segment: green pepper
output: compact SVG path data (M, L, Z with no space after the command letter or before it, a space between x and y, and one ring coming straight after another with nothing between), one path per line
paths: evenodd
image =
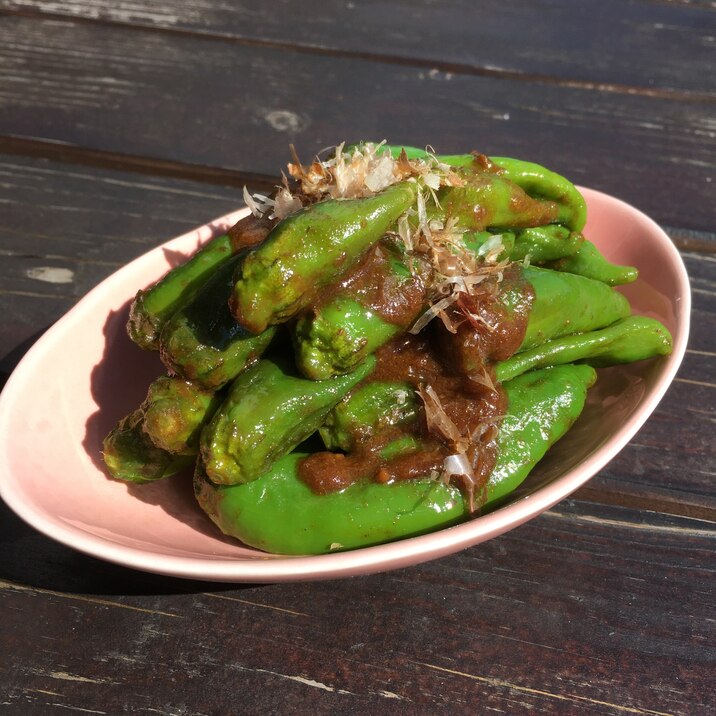
M519 186L499 174L467 169L458 171L464 183L460 186L449 186L441 188L437 193L438 205L430 210L432 217L457 219L459 227L469 230L482 230L489 227L506 228L532 227L564 221L559 205L555 202L532 197Z
M533 348L516 354L495 366L496 378L500 381L507 381L526 371L553 365L577 362L584 362L596 367L629 363L669 354L672 348L672 339L667 329L657 320L641 316L631 316L618 321L603 329L570 335L546 342Z
M340 549L353 549L420 534L461 522L469 515L459 489L428 479L409 480L389 485L361 481L337 493L317 495L298 478L298 464L305 454L294 453L281 458L270 471L251 483L227 487L217 486L207 479L200 463L195 474L195 492L200 505L225 534L236 537L249 546L276 553L295 554L318 554ZM581 412L588 388L595 380L595 371L588 366L560 366L526 374L505 385L510 406L499 435L500 452L497 464L488 483L485 507L491 506L520 484L549 447L565 433Z
M549 265L552 269L576 274L606 283L611 286L627 284L635 281L638 277L638 271L635 267L613 264L606 259L592 242L584 241L577 252L572 255L560 258Z
M217 269L188 304L174 313L162 330L160 340L160 354L163 362L169 370L206 387L216 390L235 378L243 369L261 356L273 338L276 329L272 327L257 335L248 332L235 320L227 305L234 286L233 273L243 260L243 251Z
M673 342L669 331L656 319L640 316L630 316L600 330L566 336L514 355L494 365L495 377L500 382L509 381L528 371L558 365L580 362L596 367L624 364L670 354ZM357 441L372 437L384 429L407 424L417 418L420 404L413 387L407 383L376 381L359 386L345 397L328 415L319 432L327 449L349 452L356 448Z
M420 402L411 385L385 381L370 381L354 390L332 409L319 429L322 440L328 450L353 451L356 446L356 438L367 439L387 428L406 424L416 419L419 413Z
M198 454L199 437L201 430L218 408L222 399L214 391L205 389L194 383L176 377L162 376L150 385L147 396L140 409L143 415L142 428L155 446L171 453L193 455Z
M491 161L503 170L503 176L518 185L529 195L557 202L562 209L560 213L560 222L575 232L581 232L585 227L587 209L585 200L577 188L566 178L538 164L521 160L505 157L490 157Z
M514 242L508 253L510 261L521 261L529 257L529 263L539 265L574 255L585 241L582 235L558 224L523 229L516 232Z
M347 200L328 200L308 207L280 222L273 230L263 244L248 255L236 282L231 300L232 311L239 323L251 332L260 333L270 325L285 322L309 304L321 289L332 283L355 264L358 258L388 230L415 200L416 184L403 181L370 198Z
M147 350L158 350L160 333L167 320L178 310L189 302L215 269L231 257L231 243L228 235L222 235L211 240L187 261L173 268L161 279L148 288L138 292L131 306L127 329L130 338L141 347Z
M192 455L175 455L155 446L143 428L144 413L141 409L137 409L121 420L103 441L103 458L108 471L114 478L137 483L146 483L170 476L191 465L197 459Z
M401 331L400 327L386 321L357 300L346 296L337 296L334 300L299 319L293 329L296 363L303 375L314 380L323 380L348 372Z
M201 441L201 453L209 479L218 484L236 484L254 480L269 470L275 461L289 452L318 429L327 414L355 385L366 377L375 368L375 359L370 359L347 375L324 381L314 381L295 377L274 361L263 359L239 375L231 386L227 398L202 432Z
M530 266L524 268L524 276L534 289L535 297L525 336L518 350L522 351L558 337L602 328L630 315L631 308L627 299L621 294L601 282L575 275ZM519 300L517 296L506 294L505 300L509 305Z
M161 330L171 316L190 301L213 272L229 260L232 254L261 242L266 236L274 221L250 215L238 221L226 234L214 238L201 247L186 261L172 269L150 287L138 292L131 306L127 329L130 338L141 347L147 350L158 350Z
M138 408L121 420L103 441L103 457L110 474L115 478L136 482L148 482L172 475L191 464L198 452L199 433L222 401L213 391L204 389L198 385L176 377L160 376L149 387L146 398Z
M582 232L586 222L586 202L577 188L564 177L538 164L506 157L490 157L489 160L497 166L502 177L517 185L533 198L552 201L560 206L558 222L575 232ZM463 154L459 155L438 155L437 160L457 168L475 166L476 158L474 154ZM394 157L399 156L404 149L408 157L412 159L429 157L428 152L412 147L394 145L385 147Z

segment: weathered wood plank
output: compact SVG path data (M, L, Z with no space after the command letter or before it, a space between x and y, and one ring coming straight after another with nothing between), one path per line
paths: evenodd
M716 662L713 610L714 533L699 522L566 501L555 510L498 539L435 562L390 573L335 582L242 587L188 583L136 573L96 561L55 544L3 512L0 531L0 639L14 658L0 662L3 702L23 713L72 707L102 714L137 712L174 714L267 713L473 713L479 703L479 711L594 714L707 714L714 708L713 693L705 688Z
M716 143L711 106L695 101L678 102L639 95L619 95L559 85L437 72L361 59L303 55L284 49L256 47L105 26L4 17L0 22L0 62L6 68L0 77L0 134L66 142L88 148L218 167L275 176L288 158L287 145L293 141L306 159L321 148L344 139L385 137L418 145L430 143L443 152L475 147L487 152L519 156L544 163L582 183L615 194L649 212L660 222L688 229L713 230L711 174Z
M227 40L303 48L307 51L360 56L377 56L388 62L409 63L445 71L531 78L537 76L599 87L612 92L640 91L652 93L688 91L716 95L710 53L713 49L714 8L708 4L673 4L643 0L608 0L588 6L564 0L487 0L477 4L469 0L447 3L394 1L389 3L322 2L238 4L207 0L166 0L148 5L140 0L113 2L106 0L7 0L3 5L10 10L102 21L175 32L190 31Z
M27 347L25 343L65 313L81 296L120 266L160 243L236 208L242 203L240 190L165 178L158 178L51 163L44 160L5 156L0 159L0 203L3 219L0 226L0 310L5 318L0 326L0 371L9 372Z

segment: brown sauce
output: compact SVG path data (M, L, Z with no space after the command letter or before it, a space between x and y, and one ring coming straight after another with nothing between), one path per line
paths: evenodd
M531 284L523 278L520 266L514 265L507 268L499 285L491 283L472 295L463 294L452 311L451 318L456 327L456 332L452 333L436 321L433 330L438 333L434 341L440 348L442 359L452 372L462 375L484 374L491 363L507 359L516 352L524 339L534 294Z
M228 230L227 234L229 237L233 253L237 253L245 249L256 246L264 241L277 222L275 219L270 219L263 217L257 217L251 214L241 219Z
M531 286L522 278L519 266L507 270L501 282L491 279L485 282L479 294L464 298L462 305L454 304L449 310L449 321L457 330L451 334L438 318L418 336L403 334L377 351L377 367L368 381L407 382L423 396L424 405L416 422L391 430L367 441L355 434L356 449L349 455L325 452L308 456L299 467L299 476L316 492L322 494L343 489L356 482L368 479L383 483L441 475L446 457L460 452L468 459L472 469L472 476L454 476L473 510L478 505L497 458L497 429L507 407L505 393L495 380L490 365L497 360L503 360L517 350L523 340L533 296ZM379 453L391 441L402 436L414 436L420 447L385 461ZM368 269L364 266L365 275L352 276L347 283L352 286L368 285ZM509 311L501 301L509 293ZM425 398L428 387L431 395Z
M313 303L315 310L338 296L355 299L385 321L406 330L410 327L425 305L427 298L427 284L431 271L427 261L419 257L411 258L411 272L398 273L394 267L394 262L401 262L399 257L388 241L383 240L377 243L366 252L357 266L339 282L321 291Z

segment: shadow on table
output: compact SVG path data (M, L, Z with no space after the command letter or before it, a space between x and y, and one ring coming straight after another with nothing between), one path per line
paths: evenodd
M11 349L10 351L0 358L0 390L3 388L10 375L31 347L45 332L49 326L48 325L33 334Z
M257 586L248 584L218 583L188 580L141 572L99 560L83 554L50 539L23 522L0 499L0 587L45 590L62 593L104 596L129 596L187 594L201 592L234 591Z

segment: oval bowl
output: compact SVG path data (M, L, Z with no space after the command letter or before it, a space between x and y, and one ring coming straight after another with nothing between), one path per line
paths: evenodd
M379 546L318 556L292 557L262 553L221 535L193 500L190 475L143 486L133 486L106 478L100 455L102 438L112 426L143 399L149 382L163 370L158 358L137 348L127 338L125 328L129 304L138 288L148 285L214 235L224 231L248 210L231 213L158 247L126 265L93 289L35 343L10 377L0 397L0 495L19 516L45 535L90 555L133 568L177 577L230 582L267 582L337 578L394 569L444 556L501 534L540 514L584 484L622 449L652 413L671 382L684 355L689 329L690 291L684 264L668 236L647 216L622 201L593 190L583 189L590 213L585 233L612 261L638 266L641 278L623 289L636 313L659 318L675 337L673 355L651 361L601 370L584 412L570 432L551 450L520 489L499 509L451 528Z

